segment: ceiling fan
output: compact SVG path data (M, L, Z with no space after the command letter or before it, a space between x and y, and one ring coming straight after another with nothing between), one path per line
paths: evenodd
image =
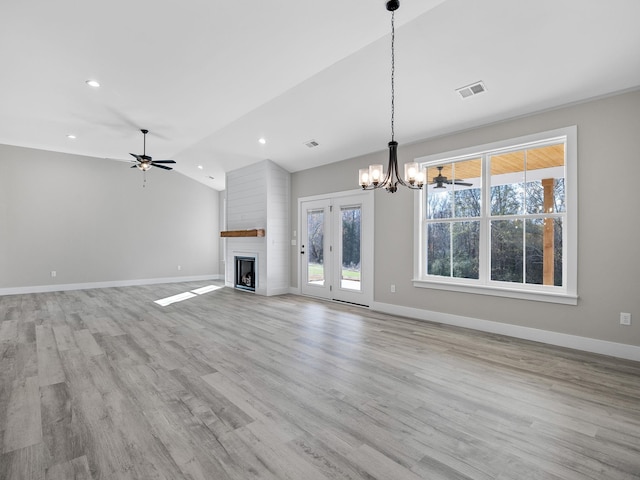
M438 166L438 175L434 177L431 184L436 186L432 188L446 188L445 185L446 184L452 185L450 184L465 186L472 186L473 183L466 182L461 179L451 179L451 180L446 177L442 175L443 166Z
M149 131L146 129L140 129L143 134L143 153L144 154L140 155L132 153L129 154L136 158L135 162L137 163L130 168L137 168L145 172L153 166L163 169L168 170L172 170L172 168L162 164L173 164L177 163L173 160L153 160L151 156L146 156L146 135Z

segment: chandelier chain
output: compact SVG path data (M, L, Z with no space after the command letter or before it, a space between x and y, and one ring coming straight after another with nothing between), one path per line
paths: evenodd
M388 144L389 150L389 161L386 174L382 165L370 165L368 169L359 169L359 183L363 190L371 190L381 188L385 188L388 192L393 193L397 191L399 185L415 190L421 190L425 183L425 172L421 170L416 162L407 162L404 166L404 178L401 176L398 165L397 150L398 144L395 140L395 10L399 9L400 0L388 0L386 4L387 10L391 12L391 126L391 140Z
M394 128L395 106L395 39L395 24L394 19L395 15L395 11L392 11L391 20L391 140L394 141L394 137L395 133Z

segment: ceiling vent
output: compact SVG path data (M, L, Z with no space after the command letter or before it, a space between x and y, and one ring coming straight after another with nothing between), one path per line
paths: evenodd
M486 91L486 87L482 81L479 81L472 84L456 89L456 91L462 99L470 98L469 97L480 94Z
M314 148L318 146L319 144L318 142L312 139L303 143L309 148Z

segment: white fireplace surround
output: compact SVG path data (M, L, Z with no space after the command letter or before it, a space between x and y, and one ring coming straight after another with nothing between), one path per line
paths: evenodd
M290 187L290 174L270 160L264 160L255 164L226 173L225 212L224 231L264 229L264 237L225 237L225 286L235 287L235 256L255 257L256 279L255 294L269 296L289 293L289 271L290 252L289 223Z

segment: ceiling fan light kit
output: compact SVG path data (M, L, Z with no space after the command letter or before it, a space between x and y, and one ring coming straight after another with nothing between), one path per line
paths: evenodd
M395 12L399 7L399 0L389 0L386 4L386 9L391 12L391 140L388 144L389 150L389 160L386 175L381 164L370 165L369 168L364 168L359 170L359 183L363 190L370 190L384 187L388 192L393 193L397 191L397 186L401 185L411 189L421 189L425 182L426 175L424 170L421 170L416 162L409 162L404 165L404 176L400 176L397 158L397 151L398 143L394 140L395 94Z

